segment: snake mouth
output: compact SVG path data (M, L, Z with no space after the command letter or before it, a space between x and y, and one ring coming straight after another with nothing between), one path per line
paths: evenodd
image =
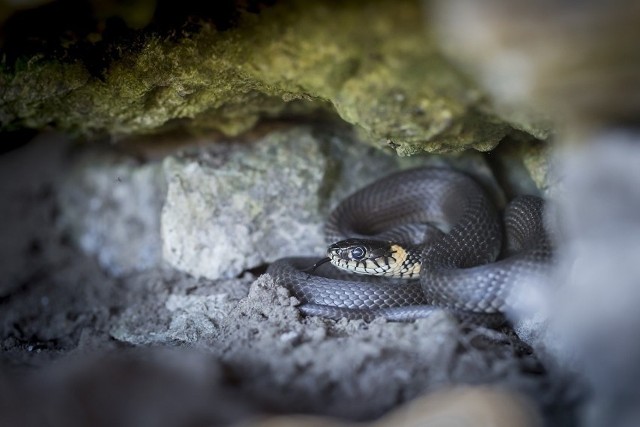
M311 273L315 272L317 268L321 267L320 266L329 262L331 262L331 258L330 257L326 257L321 259L314 264L312 266L305 270L306 272Z

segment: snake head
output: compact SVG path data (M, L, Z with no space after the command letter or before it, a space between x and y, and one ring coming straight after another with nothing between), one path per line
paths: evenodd
M393 267L398 260L394 257L397 245L386 241L359 239L346 239L330 245L327 251L327 255L333 265L341 269L357 273L377 275L386 275Z
M377 257L390 254L391 248L391 244L385 241L358 239L347 239L335 243L329 246L327 252L329 257L333 259L360 261L373 257Z

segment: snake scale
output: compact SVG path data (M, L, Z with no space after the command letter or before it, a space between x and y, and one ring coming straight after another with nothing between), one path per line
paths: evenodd
M301 302L300 308L303 313L338 319L343 317L369 319L382 316L389 320L406 321L428 316L435 309L447 309L459 316L490 323L508 308L512 290L528 283L534 276L547 272L552 258L552 246L543 224L543 200L533 196L519 196L506 206L502 217L481 186L466 174L448 168L419 168L396 173L372 183L343 200L329 216L325 229L330 264L310 270L316 258L283 258L272 263L267 271L277 282L287 287ZM402 268L396 268L395 278L388 278L383 270L400 257L405 261ZM370 276L343 271L335 266L361 272L367 271L381 276ZM418 277L409 280L397 277Z

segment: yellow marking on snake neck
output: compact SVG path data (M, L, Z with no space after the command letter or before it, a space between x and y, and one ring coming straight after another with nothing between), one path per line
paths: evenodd
M415 256L411 257L406 249L399 245L394 244L390 246L391 251L391 255L387 256L385 260L380 259L377 264L371 260L358 261L356 260L332 259L331 263L339 268L347 270L355 273L409 279L418 277L420 272L420 264Z
M395 244L390 247L394 255L390 258L395 260L395 264L390 264L391 269L385 274L393 277L406 278L419 277L421 264L417 262L412 262L408 259L409 257L407 251L400 245Z

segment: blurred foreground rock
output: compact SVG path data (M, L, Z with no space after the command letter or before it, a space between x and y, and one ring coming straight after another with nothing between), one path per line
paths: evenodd
M640 342L635 338L640 328L640 315L637 308L640 303L640 266L638 262L640 255L640 171L640 134L634 130L614 129L585 137L564 148L559 156L566 175L562 193L557 199L565 236L560 245L560 266L557 273L557 282L564 285L552 297L553 324L550 331L540 337L560 363L575 370L586 379L591 391L591 399L582 407L581 420L585 426L613 425L623 427L637 426L640 419L640 389L638 382L640 371L637 361L640 357Z
M542 427L543 423L542 418L533 405L523 396L488 387L461 387L430 394L415 400L395 410L377 421L365 424L346 423L330 418L295 416L284 416L251 423L243 423L241 427L320 427L324 426L335 427L353 427L357 426L380 427L410 426L439 427Z
M532 129L545 127L535 117L553 118L561 130L574 126L593 128L604 126L636 123L640 110L640 52L636 42L640 37L640 2L623 0L582 2L578 8L574 2L548 0L533 2L522 0L492 0L481 2L471 0L435 1L432 21L440 33L439 44L447 53L449 58L471 73L498 102L497 109L508 116L531 120Z
M437 2L437 22L442 33L441 41L455 61L464 65L508 109L516 115L531 108L549 113L561 124L554 152L554 165L550 168L552 212L549 219L558 225L558 263L555 280L558 290L540 297L529 324L518 325L519 336L532 344L558 375L573 375L572 385L574 396L580 396L579 423L586 426L637 426L640 422L640 394L638 364L640 349L636 336L640 323L637 308L640 304L638 260L640 256L640 191L638 118L640 114L640 49L636 46L640 33L640 2L622 0L581 2L579 7L572 1L542 1L538 2L494 0L483 2L457 0ZM543 312L544 322L533 318Z

